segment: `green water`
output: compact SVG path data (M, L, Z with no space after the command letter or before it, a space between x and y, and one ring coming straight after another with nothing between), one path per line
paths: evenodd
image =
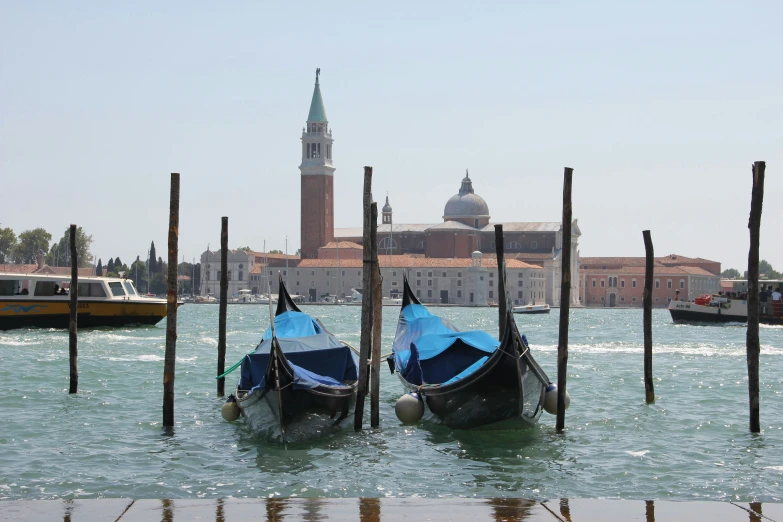
M700 500L783 501L783 453L783 327L761 327L761 435L749 435L745 329L740 326L674 326L665 310L654 311L654 367L656 404L644 404L641 310L572 310L568 382L572 403L566 415L566 434L555 434L553 417L544 413L537 428L522 431L458 432L432 425L400 426L392 409L402 390L395 376L382 372L380 430L349 431L320 442L284 447L256 441L243 422L227 423L221 419L215 384L218 306L188 305L180 308L174 434L166 436L161 429L162 383L165 327L86 330L79 337L80 393L68 396L68 332L44 330L0 331L0 449L0 499L97 497L178 498L301 496L351 497L366 496L597 498ZM269 320L267 307L232 305L228 312L228 366L254 347ZM519 329L528 336L534 356L555 381L558 311L549 315L518 316ZM360 307L307 307L341 338L358 346ZM432 310L464 328L480 328L496 334L496 309L438 308ZM384 352L390 351L398 310L384 307ZM237 382L229 376L228 389Z

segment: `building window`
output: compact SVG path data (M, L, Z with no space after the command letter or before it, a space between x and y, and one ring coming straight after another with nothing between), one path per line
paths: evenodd
M603 288L605 287L605 281L602 279L600 282L600 287Z
M679 284L681 289L685 289L684 288L685 281L684 280L680 280Z
M326 284L327 287L331 286L330 285L330 283L327 279Z
M457 275L457 277L461 278L462 276L462 272L458 272Z
M300 274L299 270L297 270L296 273L297 276L301 275Z
M518 281L518 285L519 287L523 287L524 281L520 281L522 280Z
M238 279L239 281L243 281L243 271L241 270L239 271L238 272Z
M421 277L421 272L417 272L416 275L417 277Z
M522 278L523 277L523 273L522 272L518 272L518 278Z
M490 280L488 284L491 287L495 286L494 285L494 280Z
M670 289L672 288L672 282L671 280L667 280L667 288Z
M595 288L596 286L596 280L594 279L592 279L592 287Z
M655 287L656 289L660 288L660 280L656 279L655 282Z
M311 270L311 276L314 276L315 275L313 270L312 272ZM271 276L271 271L270 274Z
M460 298L462 297L462 293L461 290L458 290L457 293L457 297Z
M421 284L420 280L417 280L416 282L416 286L421 286Z
M622 302L624 302L625 298L623 297L621 297L620 300Z
M511 241L507 243L506 248L509 249L520 249L521 247L520 243L519 243L515 241Z
M393 271L393 277L396 277L397 276L396 273L397 275L396 271Z
M620 286L621 288L625 288L625 280L623 279L624 280L620 280Z
M432 280L428 280L428 286L432 286Z
M636 297L632 297L632 302L636 302Z
M442 277L445 278L447 277L447 273L446 272L442 272Z
M601 298L601 302L605 302L605 297L602 296Z
M521 299L523 298L523 291L518 291L518 298Z
M494 272L490 272L489 275L489 277L494 277Z
M342 276L344 277L346 274L345 270L342 270L341 273Z
M460 286L462 286L462 280L457 280L457 284L458 288Z
M328 269L326 272L326 276L330 276L330 272Z
M530 246L531 249L536 249L537 247L537 241L531 241Z
M432 296L432 290L428 290L428 297L431 298Z
M391 286L398 286L398 282L396 281L392 281Z
M655 302L659 302L659 297L655 297Z
M396 249L397 245L395 240L385 237L380 241L379 246L380 249Z
M217 276L217 280L220 280L221 278L221 271L219 270L216 271Z
M299 286L300 282L299 284L299 281L296 281L296 286Z
M488 293L488 296L489 298L493 298L494 296L493 291L490 290Z
M432 277L433 273L432 272L428 272L427 278L428 277Z
M637 283L636 279L632 279L632 288L636 288L637 284ZM635 301L635 298L634 299Z
M417 298L420 298L421 297L421 293L420 290L416 290L416 294Z

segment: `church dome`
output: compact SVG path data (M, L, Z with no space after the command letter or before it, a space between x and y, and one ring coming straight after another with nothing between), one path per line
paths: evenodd
M462 182L459 193L451 197L445 205L443 219L448 220L454 218L490 218L489 213L488 206L484 199L478 195L474 193L471 180L466 170L466 175Z

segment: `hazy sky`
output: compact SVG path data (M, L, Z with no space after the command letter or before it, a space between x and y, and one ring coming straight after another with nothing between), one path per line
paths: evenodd
M284 248L286 235L291 254L299 247L300 136L309 108L316 66L320 67L325 108L334 133L336 227L361 226L362 166L373 165L375 199L389 194L397 223L437 223L468 167L477 193L487 200L493 221L559 221L561 214L563 166L574 167L573 210L583 234L579 245L583 256L644 256L642 229L651 229L657 255L702 256L742 270L747 264L752 161L765 160L768 164L760 255L782 270L783 175L783 42L781 2L578 2L440 3L246 2L4 2L0 8L0 223L17 232L43 226L57 238L74 222L93 235L95 257L144 258L151 239L165 259L170 171L182 173L180 256L189 260L219 243L221 216L229 216L230 247Z

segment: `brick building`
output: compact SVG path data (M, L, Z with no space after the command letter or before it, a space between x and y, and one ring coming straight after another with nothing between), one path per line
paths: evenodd
M642 257L585 257L580 260L580 270L581 276L579 296L585 306L620 307L641 307L645 278L645 269L646 259ZM653 307L666 307L671 300L678 298L689 300L706 293L717 293L720 289L720 263L700 258L691 258L674 254L654 259Z

